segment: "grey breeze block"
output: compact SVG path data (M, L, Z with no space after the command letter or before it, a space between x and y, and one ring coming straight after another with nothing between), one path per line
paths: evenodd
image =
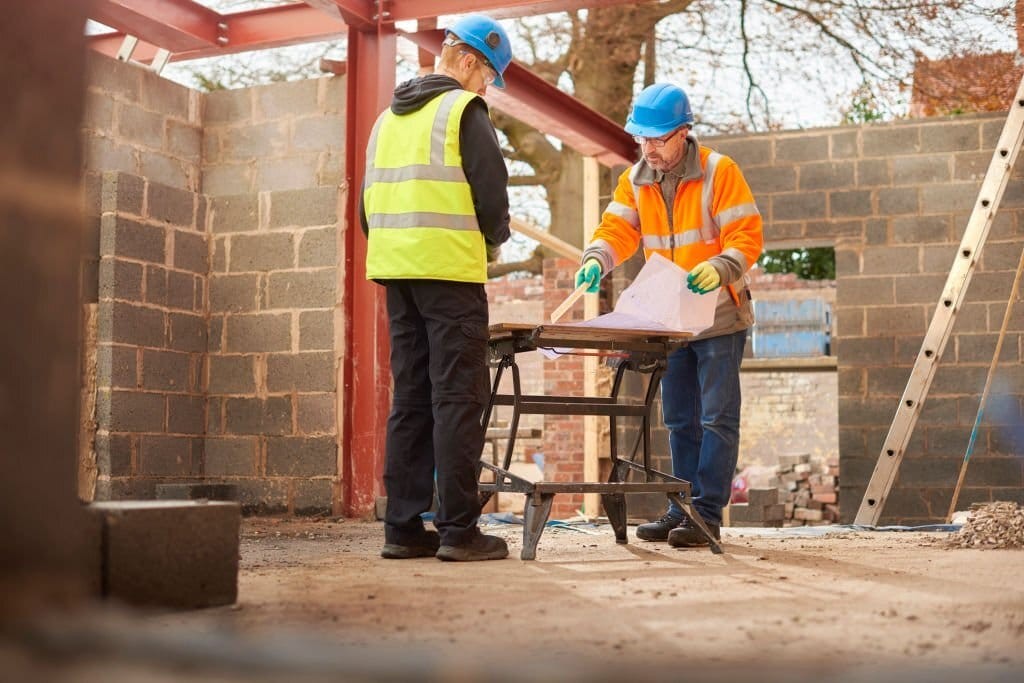
M233 502L195 501L115 501L90 504L88 510L102 519L102 595L131 605L190 609L231 604L237 599L237 580L239 557L240 506Z

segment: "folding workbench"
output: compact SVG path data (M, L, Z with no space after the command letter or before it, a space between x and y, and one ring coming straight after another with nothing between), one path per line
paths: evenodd
M518 323L498 323L490 326L489 341L491 360L496 369L491 392L483 418L486 425L495 406L512 406L508 439L502 466L480 460L480 469L493 472L494 481L480 482L479 487L484 504L495 492L514 492L526 494L522 560L535 560L537 545L549 516L554 496L559 493L598 493L618 543L627 543L627 520L625 494L659 492L675 502L694 525L707 536L712 553L721 553L722 549L692 506L691 483L650 467L650 436L652 407L670 352L685 344L688 335L640 330L609 329L574 325L537 325ZM520 416L526 414L595 415L609 417L611 470L608 482L530 482L509 472ZM582 349L607 352L618 360L613 386L608 397L586 396L582 397L527 395L522 394L516 354L528 351ZM628 455L620 458L615 420L624 417L640 417L640 426ZM648 375L642 402L620 396L620 389L627 370ZM512 393L498 393L505 369L512 371Z

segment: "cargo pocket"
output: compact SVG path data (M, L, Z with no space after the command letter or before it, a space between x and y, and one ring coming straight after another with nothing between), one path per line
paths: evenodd
M461 329L464 340L464 345L462 353L460 375L464 375L465 385L475 399L481 406L487 402L490 392L490 378L487 365L489 332L486 322L462 322Z

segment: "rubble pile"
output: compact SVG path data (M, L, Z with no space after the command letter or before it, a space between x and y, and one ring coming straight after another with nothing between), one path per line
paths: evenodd
M996 502L972 505L970 513L963 527L949 538L948 543L949 547L968 548L1024 548L1024 508L1013 502L1000 501Z
M780 455L773 476L768 480L765 488L750 488L747 493L748 503L733 503L729 506L731 526L774 527L816 525L835 523L839 521L838 493L839 489L839 468L838 457L816 458L807 453Z

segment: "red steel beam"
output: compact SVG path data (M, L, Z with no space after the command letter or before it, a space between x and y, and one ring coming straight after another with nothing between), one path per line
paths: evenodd
M545 133L558 138L581 154L594 157L605 166L630 165L636 160L637 148L632 138L617 124L513 61L504 74L506 89L488 88L487 99L496 107ZM422 49L439 55L443 34L441 30L401 33Z
M180 52L218 45L224 38L221 27L222 15L191 0L92 0L89 17L118 31L136 36L142 40L173 52Z
M636 0L433 0L427 3L420 0L391 0L389 7L390 13L389 21L433 18L442 15L482 12L496 18L511 18L549 13L627 4L635 4Z
M348 27L338 18L331 18L321 11L302 3L223 15L222 20L228 27L229 42L225 45L216 45L172 54L171 61L178 61L279 47L346 36ZM95 35L88 38L89 47L109 56L115 56L126 34L118 32ZM145 63L151 62L158 48L155 44L139 40L131 59Z
M365 32L375 31L378 23L376 4L373 0L307 0L308 4L318 8L332 15L339 14L346 23L355 28Z
M358 201L365 169L365 150L376 117L390 102L395 84L396 36L393 26L382 26L372 32L350 28L348 42L347 120L345 145L346 193L344 237L345 250L345 288L342 306L346 323L341 393L342 397L340 465L342 497L341 512L347 516L363 517L371 514L382 489L385 431L390 405L391 388L388 327L383 287L366 279L365 265L367 242L360 228Z

